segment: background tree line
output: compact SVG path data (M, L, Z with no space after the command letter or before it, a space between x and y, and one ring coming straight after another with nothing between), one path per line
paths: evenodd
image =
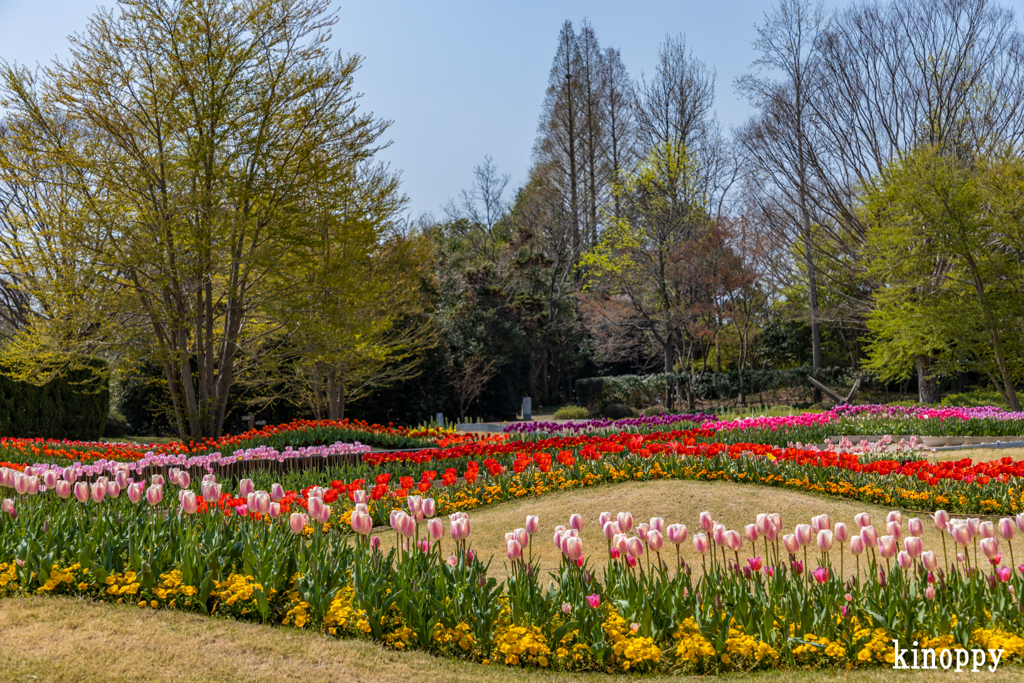
M657 372L681 378L663 397L672 407L694 406L697 378L710 372L739 372L738 402L746 400L745 370L837 367L918 388L920 401L935 402L944 383L989 382L1014 409L1024 366L1024 298L1019 294L1024 80L1021 32L1012 11L991 0L857 0L830 13L810 0L778 0L757 24L756 61L733 86L756 110L745 126L725 132L715 116L716 72L691 52L682 33L664 37L653 73L630 75L618 49L602 45L590 24L565 22L558 33L528 178L516 189L489 156L475 170L473 183L443 207L443 216L405 220L397 175L373 160L389 123L360 113L352 85L359 58L332 54L324 46L334 19L325 0L237 0L173 5L147 0L99 13L73 45L72 60L34 73L13 64L0 68L0 103L7 112L0 129L0 360L14 378L39 384L103 356L127 411L149 403L158 414L147 423L192 439L219 433L250 408L266 416L362 417L410 423L434 414L508 419L525 395L544 405L570 403L579 377Z

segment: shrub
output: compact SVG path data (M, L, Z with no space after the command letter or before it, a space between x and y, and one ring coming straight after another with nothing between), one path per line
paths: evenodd
M1007 403L997 391L976 389L969 392L949 395L943 398L939 405L943 407L973 407L992 406L1008 408Z
M664 414L669 412L665 406L661 404L656 404L642 410L641 415L645 417L650 417L656 415Z
M87 361L87 367L71 371L41 386L12 380L0 371L0 436L33 437L80 440L97 440L102 436L109 408L109 379L106 372L107 363L101 359L94 358Z
M110 410L103 433L104 438L119 438L127 435L127 419L115 409Z
M554 419L561 420L575 420L588 418L590 413L586 408L574 405L560 407L554 414Z
M603 411L604 416L611 419L621 419L633 417L637 417L638 415L637 411L627 405L619 403L614 403L606 406Z

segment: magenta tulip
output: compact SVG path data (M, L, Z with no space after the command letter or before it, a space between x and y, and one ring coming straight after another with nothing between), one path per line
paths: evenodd
M999 567L996 571L996 576L1000 582L1005 582L1009 581L1012 576L1012 571L1009 567L1003 566L1005 567Z

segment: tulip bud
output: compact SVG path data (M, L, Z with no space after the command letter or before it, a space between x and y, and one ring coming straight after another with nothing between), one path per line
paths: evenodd
M146 494L147 503L151 506L154 506L161 502L163 498L163 489L161 485L152 485L147 489Z
M714 524L712 516L710 512L705 511L700 513L699 518L699 524L702 530L706 532L712 531Z
M925 591L925 596L928 601L934 600L936 593L935 588L929 584Z
M527 534L531 536L537 533L539 529L539 516L533 515L529 515L526 517L525 528Z
M295 534L301 534L308 523L308 517L304 514L295 512L297 513L291 513L289 523L290 530Z

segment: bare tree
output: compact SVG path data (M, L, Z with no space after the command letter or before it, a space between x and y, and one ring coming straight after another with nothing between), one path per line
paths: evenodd
M632 105L635 98L634 87L623 63L618 49L609 47L605 50L602 65L603 104L605 109L606 137L605 147L607 156L608 173L611 183L617 182L622 170L629 167L634 161L636 156L636 124ZM621 214L621 198L613 192L612 207L612 216L618 218Z
M810 0L781 0L772 13L766 13L753 46L761 55L753 64L756 71L737 80L737 86L761 112L737 137L747 153L746 161L750 172L762 179L761 191L751 196L762 198L762 202L774 202L781 211L774 214L785 217L780 234L798 244L804 260L812 336L812 369L816 374L822 367L822 344L817 270L812 213L811 180L814 150L811 101L816 95L820 83L819 60L815 44L825 22L823 6ZM821 401L820 390L815 389L815 401Z
M498 247L502 240L498 228L499 223L507 214L509 207L504 195L510 179L508 174L499 174L491 156L487 155L484 159L484 163L474 168L474 182L469 190L462 190L459 201L451 199L443 210L456 227L462 238L466 240L473 254L491 263L497 261Z

